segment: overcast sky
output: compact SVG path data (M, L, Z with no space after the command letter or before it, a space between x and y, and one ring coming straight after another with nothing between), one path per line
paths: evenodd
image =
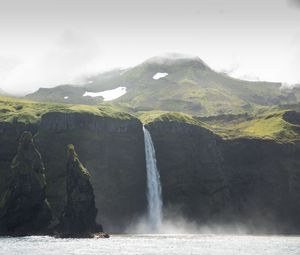
M300 0L146 0L0 0L0 88L10 92L19 93L29 92L41 87L53 86L62 83L76 82L83 74L98 72L115 67L133 66L150 57L168 52L176 52L197 55L216 70L227 72L236 77L252 80L264 80L291 83L300 83Z

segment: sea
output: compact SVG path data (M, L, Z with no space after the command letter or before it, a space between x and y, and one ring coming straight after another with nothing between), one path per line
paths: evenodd
M156 234L154 235L112 235L107 239L58 239L53 237L43 236L33 236L17 238L5 237L0 237L0 254L3 255L63 255L99 255L103 254L110 255L133 254L154 255L158 254L163 255L189 255L193 254L198 255L300 255L300 236L262 236L240 235L217 235L187 234L177 235L164 234L160 235Z

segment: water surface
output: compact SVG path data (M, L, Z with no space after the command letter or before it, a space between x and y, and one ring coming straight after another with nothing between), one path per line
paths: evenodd
M240 236L218 235L112 235L111 239L56 239L52 237L33 237L11 238L0 238L0 255L18 255L23 254L30 255L67 254L90 255L109 254L113 255L128 254L138 254L153 255L157 254L170 255L175 254L186 255L190 254L201 255L283 255L300 255L300 236Z

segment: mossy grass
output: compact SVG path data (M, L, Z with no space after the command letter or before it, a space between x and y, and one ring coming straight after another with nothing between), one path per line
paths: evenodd
M147 112L144 112L139 114L139 118L144 124L148 124L148 123L161 121L172 122L180 122L193 125L201 126L205 126L205 123L202 122L198 119L190 115L180 112L175 112L157 111L151 111Z
M174 121L203 127L210 130L224 139L251 138L274 140L279 143L292 142L300 139L300 125L295 125L284 120L283 116L288 110L280 110L276 107L272 108L261 109L257 114L251 115L247 115L247 118L243 117L229 121L220 119L216 121L206 122L200 121L199 118L184 113L157 111L153 111L140 113L139 118L145 124L161 121L165 121L169 122Z
M159 121L174 122L174 121L202 127L209 129L220 136L225 139L234 139L244 137L275 140L278 142L288 142L300 140L300 126L288 122L284 120L283 116L289 109L278 107L257 107L254 112L250 113L247 118L239 118L232 121L222 120L205 122L194 116L182 112L160 111L140 111L134 114L145 124ZM5 122L12 122L35 123L40 121L42 115L48 112L82 112L94 114L98 116L114 118L124 120L135 118L133 115L122 111L120 109L109 104L93 106L89 105L84 105L49 103L41 103L22 99L0 96L0 121Z
M90 177L90 173L89 172L82 164L79 159L77 154L75 150L75 148L73 144L69 144L68 147L68 151L69 155L74 162L75 162L78 167L79 170L84 176L89 177Z
M245 137L248 138L257 138L261 139L274 140L281 143L288 142L292 142L300 139L300 126L287 122L283 117L285 113L290 110L278 110L278 108L274 108L261 111L255 115L250 116L250 118L242 118L232 121L218 121L210 124L210 129L219 135L226 139L233 139Z
M115 109L110 105L100 105L96 106L86 105L61 104L55 103L45 103L37 102L16 98L0 96L0 121L5 122L13 122L34 123L38 122L41 118L42 115L48 112L83 112L95 114L95 115L105 117L109 117L119 119L130 119L134 117L127 113L122 112Z

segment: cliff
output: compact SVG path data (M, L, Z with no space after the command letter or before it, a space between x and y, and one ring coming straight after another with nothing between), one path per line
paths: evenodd
M172 214L179 214L202 225L206 225L218 223L222 225L243 226L250 232L273 233L299 233L300 226L299 215L300 205L299 201L300 179L300 143L296 141L279 142L256 138L247 138L225 139L217 135L198 123L197 125L176 120L156 120L148 123L147 127L151 133L156 151L158 167L161 177L164 203L166 212Z
M172 216L180 214L200 224L245 224L251 231L296 233L300 232L299 214L300 210L300 144L299 113L291 111L270 109L257 115L222 116L213 118L197 118L181 113L147 112L139 116L151 134L156 152L158 167L161 176L165 215ZM30 150L33 155L39 155L45 168L46 186L45 196L50 204L53 217L51 226L58 225L62 215L70 201L68 194L69 173L83 165L90 173L89 181L94 191L95 205L93 207L91 193L87 192L88 207L92 208L88 214L93 219L93 208L99 208L96 220L108 232L121 232L146 213L147 207L144 141L141 121L133 116L101 107L90 107L75 105L57 105L25 104L21 108L17 105L9 106L5 113L0 113L0 183L1 205L7 204L3 198L9 188L6 184L8 179L19 180L16 176L10 178L12 160L18 153L18 142L24 131L31 131L34 135L35 149ZM69 144L74 144L80 159L70 158L66 149ZM80 195L70 198L73 202L80 203ZM38 156L34 156L35 162L39 162Z
M288 143L280 143L273 141L254 139L245 139L240 139L220 141L219 146L223 156L223 168L230 186L231 201L233 208L233 214L237 220L254 228L253 230L260 229L261 232L273 232L298 233L300 228L299 214L300 206L299 197L300 181L300 142Z

